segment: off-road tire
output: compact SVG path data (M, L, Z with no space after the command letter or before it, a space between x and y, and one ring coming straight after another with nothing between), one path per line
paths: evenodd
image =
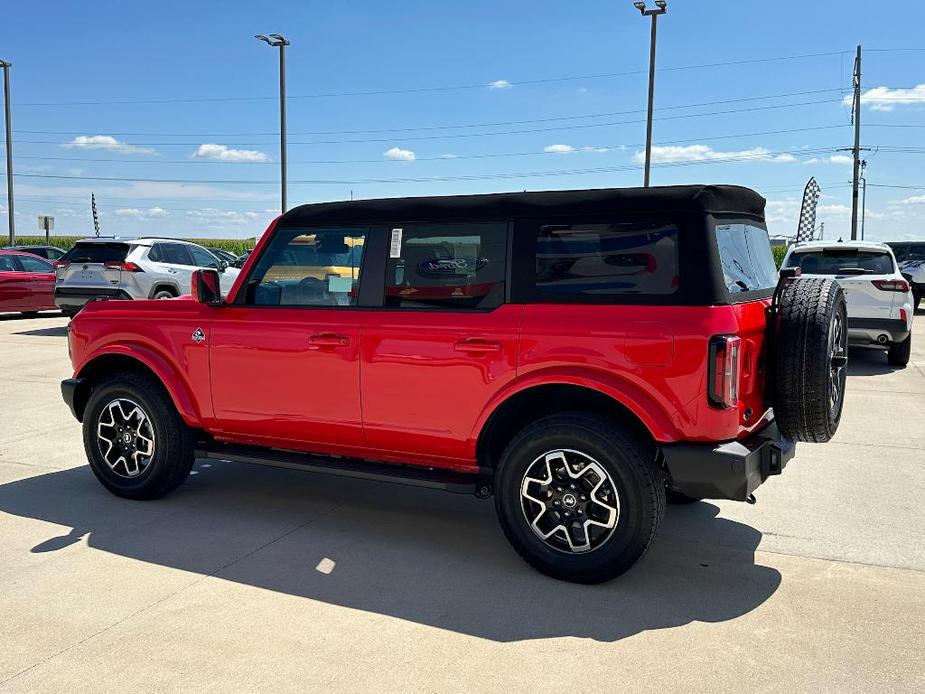
M903 368L907 366L911 355L911 332L903 341L895 343L890 346L887 353L887 357L889 365Z
M607 418L585 413L575 412L547 416L524 428L510 442L503 454L495 475L495 501L499 521L508 540L525 561L541 572L558 579L589 584L607 581L627 571L643 556L652 543L665 515L665 478L655 464L655 456L650 445L629 429ZM576 450L588 455L603 467L613 480L620 507L615 527L609 537L598 546L584 553L570 553L552 547L537 536L531 528L522 506L521 487L524 476L533 464L547 452L560 449Z
M837 282L827 278L800 278L790 281L780 294L773 371L773 405L777 426L782 434L793 441L825 442L831 439L838 427L843 407L846 369L843 363L837 374L833 373L835 339L832 331L837 319L841 321L840 354L847 358L847 314L844 292ZM834 405L831 397L833 385L838 395Z
M181 419L169 395L163 385L150 376L135 372L121 372L110 375L94 386L85 410L83 420L83 435L85 451L92 471L103 486L117 496L133 499L154 499L171 492L187 478L194 462L194 433ZM97 428L104 408L115 399L125 398L138 404L151 421L153 427L154 455L144 471L136 477L130 479L115 473L106 462L97 437Z

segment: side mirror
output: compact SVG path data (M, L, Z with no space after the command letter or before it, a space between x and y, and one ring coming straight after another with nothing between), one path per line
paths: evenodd
M219 274L218 270L212 269L200 269L193 272L191 282L191 293L194 299L200 303L212 305L218 305L222 303Z

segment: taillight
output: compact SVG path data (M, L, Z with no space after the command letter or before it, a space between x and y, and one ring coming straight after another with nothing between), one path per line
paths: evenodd
M143 272L142 268L133 262L127 261L108 261L103 264L108 269L117 269L128 272Z
M738 404L740 376L740 359L742 342L740 337L733 336L714 336L709 343L708 390L708 399L713 406L723 408L732 408Z
M55 268L66 268L70 265L70 261L63 261L59 260L52 263Z
M910 289L908 282L904 279L892 279L888 280L871 280L872 284L878 289L884 291L889 291L907 293Z

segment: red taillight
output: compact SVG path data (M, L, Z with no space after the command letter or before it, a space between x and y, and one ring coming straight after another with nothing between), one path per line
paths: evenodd
M889 280L871 280L872 284L878 289L884 291L889 291L907 293L910 289L908 282L904 279L893 279Z
M738 404L740 375L741 338L734 336L715 336L710 340L709 349L708 390L708 397L711 404L721 408L732 408Z
M117 269L128 272L143 272L142 268L130 261L109 261L104 263L104 266L108 269Z
M70 265L70 261L63 261L59 260L57 261L53 261L52 265L56 268L65 268L69 266Z

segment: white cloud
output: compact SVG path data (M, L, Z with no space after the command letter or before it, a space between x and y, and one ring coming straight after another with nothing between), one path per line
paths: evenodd
M167 216L168 212L160 207L156 206L147 209L137 208L119 208L113 211L116 216L143 220L155 218L161 218Z
M908 205L919 204L925 204L925 195L916 195L899 201L900 204Z
M199 146L193 157L233 162L264 162L269 160L269 157L264 153L260 151L229 148L225 145L212 143L206 143Z
M840 164L853 164L853 158L849 156L845 155L833 155L828 158L829 163Z
M503 79L499 79L489 83L488 87L491 89L507 89L513 86L509 81Z
M741 159L747 159L766 160L771 158L769 152L766 148L760 147L745 150L724 152L714 150L706 145L695 144L686 146L652 146L652 163L661 163L690 162L732 158ZM633 157L638 163L644 163L646 154L642 151L637 151Z
M250 211L244 212L240 211L216 208L204 208L199 210L191 210L187 212L187 216L199 222L211 224L232 224L236 225L253 224L262 224L268 221L268 215Z
M414 151L397 147L392 147L384 152L383 155L387 158L392 160L409 162L415 160L416 156Z
M585 152L604 153L609 151L609 148L605 147L584 146L579 148L566 144L555 144L544 147L544 153L568 154L580 151Z
M775 156L772 161L786 163L796 161L796 157L789 153L786 153Z
M150 148L134 146L118 140L114 137L106 135L96 135L90 136L82 135L74 138L71 142L61 145L66 148L93 149L102 149L120 154L152 154L156 151Z
M817 206L817 213L836 215L842 216L851 214L852 208L849 206L842 204L826 204ZM871 213L868 209L868 215Z
M920 84L910 89L892 89L884 86L872 88L861 95L861 103L877 111L891 111L898 105L911 105L920 104L925 105L925 84ZM853 97L849 95L843 98L843 103L847 106L851 106Z

